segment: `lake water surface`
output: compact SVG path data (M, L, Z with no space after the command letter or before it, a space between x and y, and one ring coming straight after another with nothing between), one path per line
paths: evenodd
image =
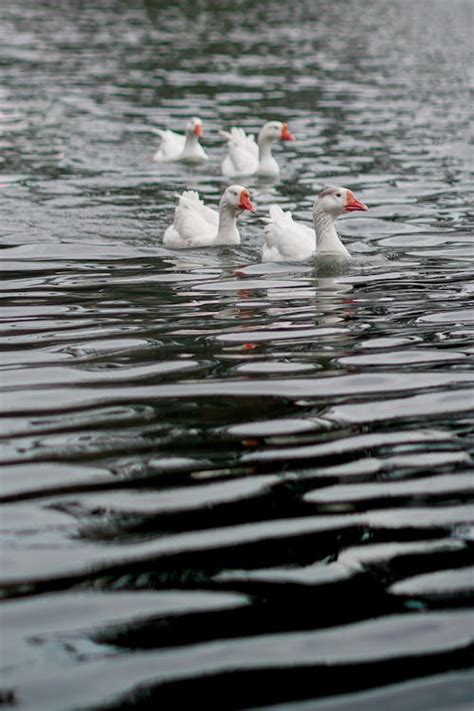
M473 4L470 0L202 1L105 0L97 3L4 0L1 5L0 172L2 463L1 480L2 705L34 710L175 708L349 711L471 709L474 589L473 539L474 268L469 86L473 49ZM259 211L241 220L241 247L171 252L160 243L180 191L188 186L214 205L227 184L219 172L226 145L217 130L238 124L255 133L269 117L287 121L297 140L276 150L282 173L278 183L246 180ZM350 187L371 209L339 220L339 233L355 258L348 268L259 263L265 219L273 201L309 222L314 195L328 182ZM150 161L159 141L152 127L179 129L191 114L203 118L209 163L202 167L160 166Z

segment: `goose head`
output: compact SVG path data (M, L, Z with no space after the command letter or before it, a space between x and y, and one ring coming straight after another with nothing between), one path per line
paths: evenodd
M245 187L240 185L230 185L224 192L220 202L221 207L225 207L238 214L245 210L252 212L256 212L256 206L252 203L249 190Z
M273 142L278 140L287 141L295 140L294 135L290 133L287 123L283 123L278 121L269 121L264 125L259 134L259 142Z
M198 138L202 137L204 132L203 127L202 120L197 117L193 117L186 123L185 130L185 134L188 136L195 136Z
M365 204L358 200L349 189L330 185L325 187L316 199L315 210L321 211L327 213L335 219L345 212L360 211L365 211L369 209Z

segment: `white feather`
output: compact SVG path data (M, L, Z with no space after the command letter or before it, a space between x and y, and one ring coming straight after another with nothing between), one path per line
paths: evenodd
M230 132L220 131L220 134L226 138L228 142L228 154L223 161L222 166L222 173L228 177L232 177L250 175L257 172L259 151L253 135L247 135L242 128L232 127Z
M297 223L293 220L291 212L285 212L277 205L271 205L269 210L270 216L267 220L267 224L265 228L265 242L262 252L262 261L266 262L273 261L302 261L313 255L316 248L316 238L314 229L304 224Z
M170 130L155 129L154 131L160 135L162 139L161 145L154 155L152 160L160 162L166 162L178 160L184 149L185 143L185 136L174 132Z
M196 191L184 191L179 197L178 205L175 210L173 224L166 229L163 239L164 245L174 249L215 246L229 244L235 245L240 243L240 237L236 224L236 217L240 210L237 201L242 190L247 190L242 186L229 186L225 192L220 202L219 213L205 205ZM237 193L235 188L241 189ZM236 200L235 205L231 200Z

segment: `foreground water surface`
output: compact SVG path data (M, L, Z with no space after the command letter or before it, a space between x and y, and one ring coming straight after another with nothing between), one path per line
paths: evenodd
M460 0L302 2L135 2L64 3L5 0L0 23L3 40L0 98L1 387L2 412L1 484L2 704L26 710L104 709L187 706L192 693L205 709L343 710L468 709L472 702L473 508L473 190L470 176L468 76L472 57L472 2ZM241 221L242 247L172 253L160 244L179 192L189 186L215 204L226 183L219 171L225 148L217 130L237 124L256 132L266 118L287 120L298 141L276 151L283 172L278 183L247 180L259 212ZM348 268L259 263L265 216L272 201L309 221L314 194L328 182L349 186L371 211L341 218L338 230L355 259ZM178 128L193 113L203 118L210 161L204 167L158 166L149 161L158 143L152 127Z

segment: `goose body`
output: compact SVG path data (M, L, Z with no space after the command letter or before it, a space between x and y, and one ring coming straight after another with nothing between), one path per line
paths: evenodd
M269 210L270 216L266 229L265 242L263 246L262 257L262 262L281 261L302 261L310 257L315 252L315 233L312 227L294 221L291 212L284 212L278 205L271 205Z
M184 191L180 197L175 211L173 224L168 227L162 240L165 246L174 249L193 248L223 245L240 245L240 236L237 226L237 218L245 209L254 212L256 208L251 201L249 191L242 185L232 185L225 190L220 200L218 212L206 206L195 191Z
M154 129L160 136L162 140L159 148L153 156L153 160L159 162L173 162L180 161L194 163L202 162L208 159L208 156L202 147L199 142L199 138L203 136L203 127L201 119L194 117L187 122L184 135L168 130Z
M265 177L278 177L280 170L277 162L272 154L271 145L278 140L286 141L294 140L294 136L290 133L287 124L276 121L270 121L264 125L260 132L256 143L253 135L247 135L243 129L234 127L229 132L219 131L228 140L228 153L222 164L222 172L226 177L247 176L255 174Z
M262 252L262 262L285 262L302 261L316 254L316 256L334 257L350 260L350 254L339 238L335 228L335 219L345 212L364 211L368 209L366 205L355 198L350 190L334 186L326 186L315 200L313 211L313 227L293 221L291 212L284 212L278 205L271 205L265 233L265 241Z

